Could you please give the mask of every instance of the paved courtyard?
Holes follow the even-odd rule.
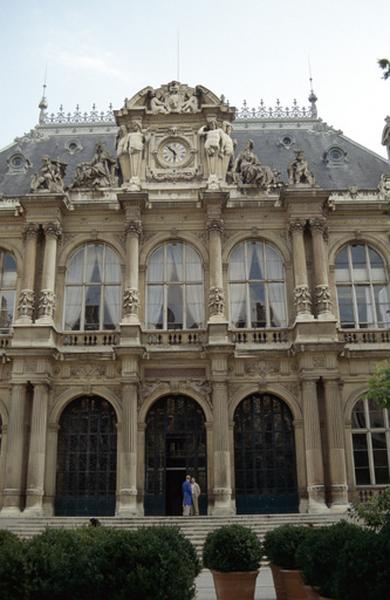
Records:
[[[257,582],[255,600],[276,600],[276,595],[274,590],[272,574],[269,567],[261,567]],[[198,577],[196,581],[197,589],[197,593],[196,600],[216,600],[212,576],[209,570],[204,569]],[[237,600],[241,600],[238,597]]]

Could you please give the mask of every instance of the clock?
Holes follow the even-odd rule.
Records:
[[[179,167],[184,165],[188,161],[189,155],[189,151],[187,145],[179,141],[175,141],[167,141],[162,144],[160,148],[159,154],[161,162],[167,166],[174,167]]]

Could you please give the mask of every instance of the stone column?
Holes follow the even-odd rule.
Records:
[[[52,323],[55,310],[55,283],[56,269],[57,247],[58,240],[62,233],[59,223],[46,223],[43,228],[45,235],[45,243],[42,278],[42,284],[39,301],[38,313],[40,322]]]
[[[139,324],[138,307],[139,309],[139,238],[142,232],[142,225],[140,220],[132,220],[128,222],[126,230],[126,266],[123,299],[123,309],[122,322],[127,323],[134,323]]]
[[[318,319],[325,319],[330,318],[334,319],[332,312],[332,305],[329,287],[328,268],[328,262],[325,241],[325,237],[327,233],[327,228],[325,219],[317,217],[309,220],[311,230],[313,247],[315,290],[315,297]]]
[[[26,434],[26,384],[12,384],[8,429],[6,453],[6,466],[5,471],[2,514],[19,514],[21,506],[21,498],[23,490],[24,453]]]
[[[119,495],[118,514],[123,515],[137,516],[137,508],[137,417],[138,389],[138,383],[123,383],[122,388],[122,440],[120,452],[120,467]]]
[[[28,461],[27,480],[26,503],[26,511],[40,515],[43,513],[43,503],[45,474],[46,452],[47,428],[47,421],[49,394],[48,384],[44,383],[34,384],[34,391],[31,420],[30,439],[30,444]]]
[[[209,299],[208,305],[209,307],[209,322],[222,322],[226,320],[225,313],[225,303],[223,281],[222,246],[222,234],[224,230],[224,223],[222,219],[216,218],[208,220],[209,244],[210,278]]]
[[[308,502],[308,510],[313,513],[318,512],[323,512],[328,510],[325,504],[324,471],[322,451],[319,411],[317,393],[317,386],[315,380],[302,380],[302,387],[303,412],[304,420],[305,450],[306,459]]]
[[[214,463],[214,502],[213,515],[228,515],[233,513],[231,501],[232,490],[231,487],[231,471],[229,441],[228,399],[228,389],[226,381],[218,381],[213,383],[213,393],[212,391],[214,424],[213,433]]]
[[[294,301],[296,309],[297,320],[305,320],[313,318],[311,311],[311,296],[308,285],[308,280],[304,239],[304,233],[305,221],[300,219],[294,219],[290,221],[289,230],[292,240],[292,244],[294,271],[294,280],[295,284],[294,291]]]
[[[39,231],[39,225],[32,223],[28,223],[25,228],[24,233],[24,255],[22,288],[19,294],[17,310],[17,323],[31,324],[33,318],[35,295],[34,293],[37,246],[37,239]]]
[[[340,392],[340,381],[337,379],[324,379],[324,384],[326,415],[327,434],[329,453],[329,465],[330,483],[332,498],[331,510],[344,512],[348,504],[348,492],[346,468],[345,443],[344,436],[344,423]]]

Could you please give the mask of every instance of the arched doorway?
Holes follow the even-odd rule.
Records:
[[[189,397],[181,395],[172,395],[160,399],[153,404],[146,417],[145,448],[145,515],[177,515],[182,513],[182,507],[181,486],[186,474],[191,474],[196,478],[202,491],[202,495],[200,499],[200,513],[207,513],[207,457],[205,419],[203,411],[197,403]]]
[[[234,415],[235,480],[236,503],[237,513],[277,513],[298,511],[298,500],[293,419],[290,409],[282,400],[270,394],[254,393],[243,400],[238,406]]]
[[[112,407],[105,399],[95,396],[78,398],[69,404],[62,413],[59,424],[57,460],[55,514],[68,516],[83,515],[113,515],[115,511],[117,440],[116,416]]]

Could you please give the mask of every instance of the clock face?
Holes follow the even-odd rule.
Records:
[[[177,165],[181,165],[187,158],[187,149],[185,145],[180,142],[172,141],[164,144],[162,148],[162,157],[165,163],[173,166]]]

